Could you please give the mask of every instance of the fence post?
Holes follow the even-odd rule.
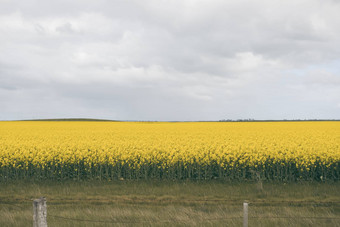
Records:
[[[248,204],[249,203],[245,202],[243,204],[243,214],[244,212],[243,217],[243,227],[248,227]]]
[[[256,172],[257,186],[257,190],[260,192],[264,191],[263,190],[263,185],[261,177],[261,174],[258,172]]]
[[[40,197],[42,198],[36,199],[33,202],[33,227],[47,227],[47,211],[46,198],[44,197]]]

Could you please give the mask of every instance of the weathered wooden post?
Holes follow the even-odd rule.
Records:
[[[243,214],[244,212],[243,217],[243,227],[248,227],[248,204],[249,203],[245,202],[243,204]]]
[[[261,174],[258,172],[256,172],[257,184],[257,189],[260,193],[261,192],[263,191],[263,185],[261,177]]]
[[[42,198],[36,199],[33,202],[33,227],[47,227],[47,208],[46,201],[45,197],[40,197]]]

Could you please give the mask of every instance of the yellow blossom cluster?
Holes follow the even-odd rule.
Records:
[[[23,121],[21,122],[0,122],[0,179],[21,179],[25,178],[54,179],[86,179],[97,178],[104,179],[137,178],[178,179],[234,179],[245,180],[259,177],[270,180],[287,180],[291,181],[299,179],[316,180],[325,179],[338,180],[340,176],[340,122],[333,121],[323,122],[170,122],[73,122]]]

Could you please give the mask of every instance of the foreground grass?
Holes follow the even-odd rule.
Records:
[[[28,226],[32,224],[32,199],[43,196],[47,197],[48,211],[48,226],[179,226],[242,226],[242,205],[243,201],[249,201],[249,226],[340,226],[340,183],[292,183],[288,184],[270,183],[265,183],[262,190],[257,189],[257,185],[253,183],[236,183],[212,181],[207,182],[133,181],[127,181],[105,182],[94,181],[90,182],[44,182],[40,183],[28,182],[14,182],[0,183],[0,226]]]

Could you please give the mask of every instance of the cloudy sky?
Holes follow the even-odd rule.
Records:
[[[235,0],[134,0],[53,1],[43,0],[0,0],[0,120],[43,118],[58,118],[81,117],[126,120],[212,120],[250,118],[259,119],[340,119],[340,1],[334,0],[269,0],[257,1]]]

